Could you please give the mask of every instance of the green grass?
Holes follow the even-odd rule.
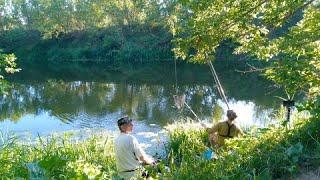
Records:
[[[195,125],[186,123],[177,124],[169,129],[169,135],[170,165],[172,172],[170,175],[172,179],[263,179],[282,178],[287,179],[299,172],[300,167],[305,166],[320,166],[320,135],[319,131],[320,121],[317,119],[310,119],[308,120],[298,120],[291,128],[277,127],[272,127],[261,129],[251,129],[246,136],[228,141],[227,146],[223,149],[215,149],[218,156],[218,160],[206,160],[200,157],[206,147],[207,149],[208,141],[206,132]]]
[[[320,134],[319,129],[320,123],[319,119],[297,120],[291,128],[277,127],[271,127],[262,129],[256,128],[252,128],[244,137],[227,141],[227,148],[214,150],[218,156],[218,160],[206,160],[202,158],[202,154],[209,146],[207,134],[198,124],[189,122],[180,122],[172,124],[166,127],[169,137],[167,149],[168,157],[158,164],[158,169],[162,169],[162,175],[148,167],[152,176],[156,179],[161,179],[165,178],[172,179],[269,179],[276,178],[285,179],[292,178],[303,167],[320,166]],[[112,140],[111,136],[101,135],[92,137],[82,141],[76,141],[72,135],[68,134],[46,137],[38,137],[37,141],[33,143],[23,143],[17,140],[14,136],[2,133],[0,137],[0,177],[3,179],[10,179],[19,177],[25,179],[35,178],[56,179],[117,179]],[[165,170],[165,165],[170,167],[170,171]]]
[[[112,140],[107,137],[101,137],[95,136],[83,141],[76,141],[67,134],[58,136],[45,138],[39,137],[37,142],[33,144],[27,144],[19,142],[14,137],[2,138],[2,142],[0,148],[0,164],[2,165],[0,168],[0,177],[6,179],[6,178],[10,179],[14,177],[18,177],[26,179],[35,178],[67,179],[71,178],[86,179],[102,178],[109,179],[116,176],[116,172]],[[3,133],[2,137],[6,136]]]

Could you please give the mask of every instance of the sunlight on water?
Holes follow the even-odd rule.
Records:
[[[116,123],[117,119],[125,115],[132,117],[135,121],[134,134],[147,150],[153,154],[161,154],[161,152],[152,152],[158,149],[162,149],[166,138],[163,134],[163,127],[175,121],[188,118],[195,119],[191,110],[186,107],[178,110],[174,105],[173,95],[184,94],[186,102],[200,119],[209,123],[224,120],[227,108],[216,93],[216,88],[212,84],[212,78],[205,76],[199,76],[194,79],[180,79],[181,83],[176,88],[173,80],[168,81],[167,73],[162,73],[158,76],[163,76],[162,81],[150,83],[143,82],[144,76],[139,77],[135,83],[130,83],[113,80],[123,78],[123,74],[115,75],[106,81],[92,81],[76,80],[70,81],[46,78],[39,81],[25,80],[12,83],[12,90],[5,95],[0,96],[0,130],[22,134],[30,134],[31,136],[46,135],[59,132],[72,131],[99,131],[110,131],[117,134],[118,130]],[[246,127],[255,125],[262,126],[272,123],[270,117],[274,110],[277,103],[265,93],[266,83],[253,76],[253,81],[249,78],[239,81],[228,74],[221,78],[230,82],[223,84],[229,100],[230,105],[238,114],[237,123],[241,126]],[[210,80],[201,80],[202,77]],[[206,72],[201,70],[196,72]]]
[[[233,99],[229,102],[230,109],[234,110],[237,114],[238,117],[237,117],[236,121],[239,125],[244,127],[257,126],[265,126],[270,123],[272,123],[270,117],[273,111],[273,109],[272,108],[266,109],[263,111],[259,112],[257,111],[257,107],[253,102],[249,101],[237,101]],[[226,112],[228,109],[226,105],[222,100],[218,100],[218,104],[223,108],[224,116],[223,114],[224,120],[226,119]]]

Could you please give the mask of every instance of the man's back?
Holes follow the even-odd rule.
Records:
[[[138,158],[142,156],[144,152],[143,151],[140,147],[135,137],[131,135],[123,133],[121,133],[115,140],[115,151],[116,163],[118,171],[121,172],[135,170],[139,168],[140,164]]]
[[[231,138],[233,137],[237,137],[240,133],[241,135],[241,130],[239,126],[237,124],[233,124],[229,125],[227,121],[222,121],[224,122],[220,122],[217,124],[218,128],[217,133],[218,131],[218,135],[225,137]]]
[[[230,124],[226,121],[222,121],[224,122],[220,122],[213,126],[215,127],[211,128],[209,133],[214,132],[212,133],[217,133],[217,135],[218,135],[215,143],[219,145],[219,146],[223,146],[225,143],[225,139],[236,137],[237,137],[242,134],[242,130],[241,129],[238,125],[234,124]]]

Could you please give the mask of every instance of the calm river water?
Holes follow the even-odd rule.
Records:
[[[173,63],[161,63],[163,64],[146,65],[138,69],[134,66],[110,70],[102,65],[94,66],[83,65],[79,66],[70,65],[65,68],[50,68],[43,66],[25,68],[19,73],[9,78],[13,88],[0,97],[1,108],[0,117],[0,126],[2,131],[9,131],[19,134],[28,133],[32,135],[44,135],[56,132],[74,130],[101,129],[111,131],[117,131],[116,120],[123,115],[128,115],[135,119],[135,133],[140,139],[148,141],[148,137],[152,138],[152,133],[157,133],[167,124],[182,119],[194,117],[188,108],[178,109],[174,106],[173,95],[177,94],[185,94],[187,103],[200,118],[208,122],[218,121],[224,118],[227,107],[218,95],[208,67],[198,65],[178,64],[177,79],[177,88],[176,83]],[[238,114],[237,122],[242,126],[249,126],[253,125],[264,126],[270,122],[272,114],[280,102],[274,98],[275,94],[272,84],[256,74],[242,74],[235,71],[237,65],[216,65],[221,82],[225,89],[230,105]]]

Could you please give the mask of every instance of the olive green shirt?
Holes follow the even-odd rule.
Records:
[[[243,134],[243,133],[240,127],[235,124],[234,123],[230,125],[227,121],[223,121],[218,123],[211,128],[208,129],[209,134],[213,133],[217,133],[217,142],[218,146],[223,146],[225,143],[225,139],[234,138],[232,137],[237,137]]]

